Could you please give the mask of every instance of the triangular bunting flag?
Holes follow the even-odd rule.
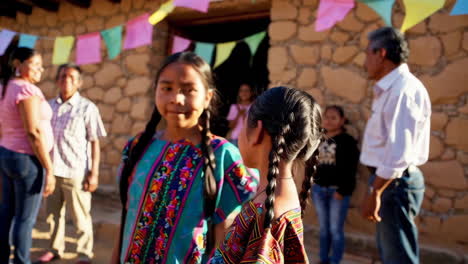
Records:
[[[174,0],[174,6],[179,7],[184,7],[197,10],[205,13],[208,11],[210,0]]]
[[[452,10],[450,14],[451,15],[453,16],[458,15],[464,15],[468,14],[468,0],[458,0]]]
[[[209,64],[211,64],[213,53],[214,48],[214,44],[201,42],[196,42],[195,51],[194,51],[197,55],[201,57]]]
[[[67,36],[65,37],[58,37],[55,39],[54,46],[52,61],[53,64],[57,65],[67,63],[74,43],[74,37],[72,36]]]
[[[189,46],[191,42],[190,40],[178,36],[174,36],[173,42],[172,53],[173,54],[179,52],[185,51]]]
[[[150,14],[146,13],[131,20],[127,22],[126,27],[126,32],[124,44],[124,49],[126,50],[136,48],[142,46],[151,44],[152,40],[153,27],[148,20]]]
[[[232,41],[234,42],[229,42],[217,44],[216,48],[217,50],[216,54],[216,58],[214,68],[218,67],[219,66],[225,61],[229,58],[230,55],[236,44],[236,42]]]
[[[364,3],[374,10],[375,12],[379,14],[386,24],[388,26],[392,26],[391,18],[392,16],[392,11],[395,0],[358,0],[363,3]]]
[[[150,22],[153,26],[161,21],[169,14],[173,11],[175,7],[173,2],[172,0],[162,4],[158,10],[152,14],[149,18],[149,24]]]
[[[38,38],[38,36],[26,34],[21,34],[19,40],[18,48],[19,47],[25,47],[33,49]]]
[[[251,52],[251,56],[253,57],[255,55],[259,45],[260,45],[261,41],[265,38],[266,34],[266,32],[264,31],[259,33],[258,33],[245,38],[244,40],[248,45]]]
[[[431,15],[435,12],[443,7],[445,0],[403,0],[405,7],[406,13],[401,30],[403,32],[419,23]]]
[[[354,6],[355,4],[354,0],[321,0],[318,8],[317,19],[315,23],[315,29],[317,32],[324,31],[331,28],[338,22],[344,19],[345,17]]]
[[[113,28],[102,31],[101,34],[105,42],[109,59],[113,59],[119,55],[121,51],[122,37],[122,26],[118,26]]]
[[[90,64],[97,63],[101,61],[101,55],[100,48],[101,38],[100,33],[96,32],[79,36],[78,37],[76,45],[76,63],[79,65],[86,64]]]
[[[5,52],[8,47],[16,34],[16,32],[15,32],[5,29],[0,32],[0,56],[2,56]]]

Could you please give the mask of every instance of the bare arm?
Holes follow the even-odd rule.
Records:
[[[385,179],[376,175],[370,194],[367,194],[364,200],[362,209],[362,213],[363,217],[371,221],[376,222],[381,222],[381,216],[380,218],[379,213],[381,202],[381,196],[384,191],[393,180],[394,179]]]
[[[97,189],[98,185],[99,166],[100,160],[100,144],[99,140],[93,140],[95,141],[91,141],[91,159],[92,163],[91,168],[88,174],[83,183],[83,187],[84,191],[94,192]]]
[[[55,186],[55,178],[53,174],[53,168],[51,158],[47,150],[46,145],[44,131],[40,128],[38,120],[39,120],[39,111],[40,107],[41,99],[35,96],[30,97],[30,98],[20,101],[19,106],[20,115],[31,146],[36,156],[46,171],[46,183],[44,191],[44,196],[47,196],[54,192]]]
[[[235,218],[238,214],[240,212],[236,211],[232,213],[223,221],[215,226],[215,246],[216,248],[224,241],[226,233],[228,229],[232,224]]]

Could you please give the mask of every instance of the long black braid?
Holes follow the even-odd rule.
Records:
[[[274,215],[274,207],[276,180],[279,174],[279,164],[281,160],[288,162],[295,160],[301,160],[307,164],[306,176],[300,198],[301,202],[301,207],[305,209],[305,204],[311,184],[311,179],[314,174],[317,155],[317,149],[321,136],[320,128],[321,118],[320,108],[312,96],[304,92],[290,88],[282,87],[276,87],[268,90],[258,97],[251,107],[249,112],[248,121],[248,127],[256,127],[257,121],[261,120],[264,128],[271,138],[272,148],[269,155],[269,165],[267,177],[268,183],[266,189],[264,228],[270,228]]]
[[[202,128],[201,135],[201,149],[203,154],[204,160],[204,214],[208,221],[208,229],[206,243],[206,253],[203,258],[208,258],[215,245],[215,234],[214,225],[211,216],[215,213],[216,203],[217,193],[218,193],[216,180],[215,175],[216,162],[213,149],[211,145],[211,140],[209,135],[210,131],[210,110],[206,109],[202,114],[200,118],[200,124]]]

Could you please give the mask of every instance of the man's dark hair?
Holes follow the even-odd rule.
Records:
[[[79,74],[79,78],[82,79],[82,69],[77,65],[73,63],[68,63],[60,65],[57,71],[56,77],[56,81],[58,80],[60,76],[59,76],[62,70],[71,69],[75,69]]]
[[[370,47],[374,53],[375,52],[380,49],[385,49],[387,53],[386,54],[386,58],[394,63],[398,65],[407,62],[409,55],[409,50],[408,45],[405,39],[403,34],[397,29],[390,27],[383,27],[369,33],[368,38],[370,42]]]

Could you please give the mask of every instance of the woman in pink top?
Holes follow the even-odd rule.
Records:
[[[1,131],[0,146],[0,176],[2,180],[2,200],[0,206],[0,263],[9,263],[10,249],[9,237],[11,232],[14,249],[14,264],[30,263],[30,250],[32,239],[32,229],[35,223],[42,196],[42,192],[46,196],[53,192],[55,185],[51,159],[49,154],[53,145],[53,135],[50,121],[52,117],[52,111],[40,89],[34,84],[40,81],[43,71],[41,55],[28,48],[17,48],[13,53],[8,67],[2,67],[2,83],[0,87],[0,127]],[[14,225],[11,224],[14,216]]]
[[[252,89],[252,86],[246,83],[244,83],[240,86],[238,94],[237,103],[231,105],[227,118],[229,122],[230,133],[228,137],[233,144],[237,145],[238,138],[244,122],[244,120],[251,105],[255,98],[254,93]]]

